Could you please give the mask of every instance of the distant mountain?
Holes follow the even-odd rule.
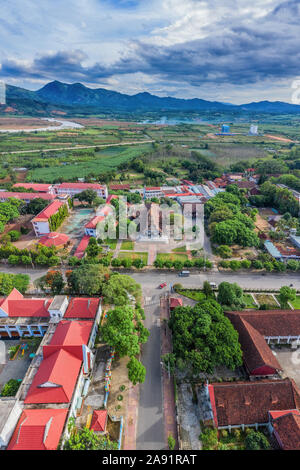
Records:
[[[216,112],[236,112],[277,113],[281,114],[292,113],[300,113],[300,106],[281,102],[273,102],[265,101],[240,105],[235,105],[228,103],[198,99],[181,99],[170,97],[159,97],[146,92],[133,95],[128,95],[102,88],[91,89],[79,83],[68,84],[57,81],[53,81],[36,91],[32,91],[12,86],[7,84],[7,104],[17,109],[19,113],[48,113],[58,109],[69,114],[76,113],[94,114],[101,111],[106,112],[128,113],[161,112],[175,111],[182,112],[201,112],[205,111]]]

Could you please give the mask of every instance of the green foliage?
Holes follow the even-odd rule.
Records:
[[[49,205],[49,201],[45,200],[41,198],[34,198],[25,206],[24,207],[22,211],[25,213],[29,214],[36,215],[39,213]]]
[[[49,227],[51,232],[52,232],[56,231],[63,221],[69,215],[68,206],[69,205],[65,204],[59,208],[58,211],[49,218]]]
[[[82,265],[77,268],[70,273],[67,279],[69,289],[71,293],[77,294],[88,295],[92,295],[101,294],[104,287],[104,282],[107,278],[109,274],[109,269],[101,265],[85,264],[87,265]]]
[[[128,294],[132,295],[138,302],[141,298],[141,287],[135,280],[130,277],[126,275],[122,275],[117,273],[114,273],[103,287],[102,292],[106,303],[111,304],[118,306],[125,305],[129,303],[129,299]]]
[[[128,377],[131,382],[135,385],[138,383],[144,383],[146,375],[146,370],[142,363],[139,361],[134,357],[132,357],[128,363],[127,365],[128,371]]]
[[[21,238],[21,234],[20,232],[16,230],[11,230],[13,231],[9,231],[8,234],[9,235],[12,242],[19,240],[20,236]]]
[[[235,307],[242,308],[244,307],[243,296],[243,292],[242,288],[235,283],[232,284],[227,282],[221,282],[218,288],[218,302],[223,305],[225,305],[231,307]]]
[[[268,450],[270,449],[270,445],[267,438],[266,437],[263,433],[257,431],[251,430],[247,436],[245,440],[245,445],[247,450]]]
[[[282,307],[285,308],[287,305],[288,301],[294,301],[296,298],[296,289],[294,289],[288,286],[282,286],[279,291],[279,300]]]
[[[11,292],[14,287],[22,293],[25,293],[28,288],[30,283],[30,279],[29,275],[21,274],[16,274],[16,275],[4,273],[0,273],[0,295],[8,296],[10,292]]]
[[[15,396],[22,382],[14,379],[10,379],[3,387],[1,391],[1,396],[4,397],[11,397]]]
[[[224,315],[221,306],[214,300],[206,300],[193,307],[177,307],[171,313],[169,324],[172,331],[173,339],[173,350],[177,362],[180,357],[185,364],[187,369],[191,369],[195,373],[203,372],[212,373],[213,369],[218,365],[224,365],[229,368],[233,369],[242,364],[242,354],[240,346],[238,342],[238,334],[234,329],[230,321]]]
[[[85,427],[80,429],[76,429],[75,433],[73,429],[69,439],[64,442],[63,450],[117,450],[119,445],[115,442],[113,442],[106,436],[98,436],[94,431]]]
[[[227,245],[220,245],[217,250],[220,257],[221,256],[223,258],[228,258],[232,257],[232,249]]]
[[[78,201],[83,201],[88,203],[91,205],[93,204],[97,197],[97,192],[91,189],[87,189],[76,195],[76,199],[80,200]]]
[[[174,450],[175,448],[176,442],[172,434],[169,434],[168,439],[168,444],[169,450]]]

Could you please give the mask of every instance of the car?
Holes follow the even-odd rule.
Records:
[[[167,284],[165,281],[163,284],[162,282],[159,286],[160,289],[162,289],[167,286]]]
[[[188,277],[190,275],[190,271],[181,271],[179,274],[180,277]]]
[[[214,289],[215,288],[217,288],[217,284],[214,282],[209,282],[210,286],[210,287]]]

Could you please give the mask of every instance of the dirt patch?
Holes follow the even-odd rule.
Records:
[[[276,140],[284,142],[290,143],[294,142],[290,139],[286,138],[272,135],[266,135],[264,136],[270,138],[268,139]]]
[[[45,121],[42,120],[37,118],[0,118],[0,129],[19,130],[26,129],[39,128],[44,128],[45,126]],[[56,122],[47,122],[47,127],[52,126],[56,126],[59,124]]]
[[[129,388],[131,384],[128,378],[128,371],[127,367],[128,359],[127,357],[119,359],[117,357],[112,364],[112,375],[111,384],[107,407],[109,415],[119,418],[122,416],[126,421],[126,415],[128,402],[128,398]],[[126,386],[124,390],[119,389],[124,386]],[[117,399],[120,398],[122,397],[122,399]]]

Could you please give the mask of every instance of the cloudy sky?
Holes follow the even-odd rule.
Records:
[[[192,97],[236,103],[242,103],[267,99],[292,102],[292,82],[300,77],[300,0],[281,1],[277,0],[208,0],[11,0],[1,2],[0,29],[0,78],[8,83],[34,90],[55,79],[69,83],[80,82],[93,88],[102,87],[130,94],[147,91],[160,96]]]

